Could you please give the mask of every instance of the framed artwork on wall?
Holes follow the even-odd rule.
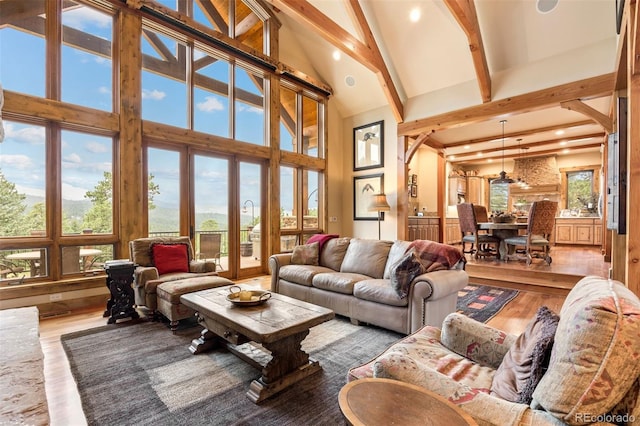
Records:
[[[417,185],[411,185],[411,197],[416,198],[417,196]]]
[[[354,137],[354,171],[376,168],[384,166],[384,121],[377,122],[354,128],[353,139]]]
[[[384,176],[383,172],[378,174],[359,176],[354,176],[354,220],[378,220],[378,212],[374,211],[369,211],[369,206],[371,203],[375,194],[379,194],[384,192]]]

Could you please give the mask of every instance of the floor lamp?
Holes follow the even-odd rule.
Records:
[[[378,215],[378,233],[379,241],[381,238],[381,228],[380,223],[384,216],[383,212],[391,210],[390,206],[387,201],[386,196],[383,192],[379,194],[374,194],[373,198],[368,210],[371,211],[376,211]]]

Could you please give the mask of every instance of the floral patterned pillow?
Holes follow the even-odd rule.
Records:
[[[293,250],[291,261],[292,264],[305,265],[318,265],[319,255],[319,242],[314,242],[309,244],[295,246]]]

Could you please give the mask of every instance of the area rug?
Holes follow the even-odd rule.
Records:
[[[458,292],[457,306],[456,311],[481,322],[486,322],[503,309],[505,305],[516,297],[520,293],[516,290],[507,289],[488,286],[470,284]]]
[[[348,369],[369,361],[403,336],[397,333],[371,326],[354,326],[346,318],[338,317],[333,320],[312,328],[309,335],[303,342],[303,348],[324,367],[322,371],[307,378],[256,406],[247,398],[246,393],[252,380],[260,376],[260,372],[224,349],[216,349],[203,354],[193,355],[188,350],[191,340],[199,336],[201,327],[183,329],[173,334],[160,322],[121,323],[64,335],[61,339],[80,393],[83,408],[89,425],[325,425],[345,424],[337,401],[339,390],[345,385]]]

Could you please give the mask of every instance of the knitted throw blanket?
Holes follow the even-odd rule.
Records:
[[[450,269],[457,267],[463,270],[466,263],[466,259],[460,249],[449,245],[427,240],[415,240],[408,246],[407,251],[414,249],[416,254],[420,259],[426,270],[425,272],[433,272],[431,271]],[[459,265],[457,264],[463,262]]]

